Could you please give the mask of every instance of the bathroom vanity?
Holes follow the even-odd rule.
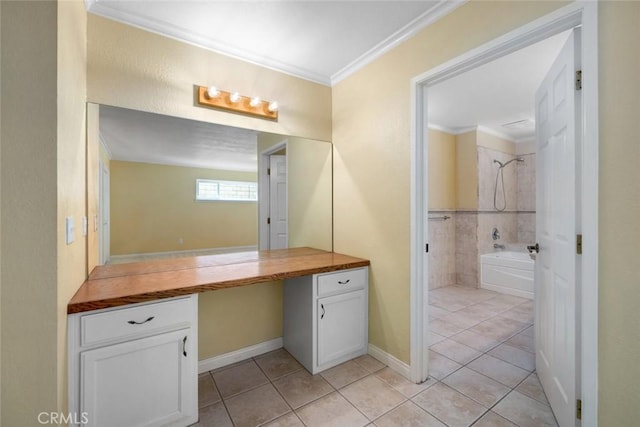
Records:
[[[133,425],[164,425],[185,426],[197,422],[198,326],[198,293],[277,280],[285,280],[283,332],[284,345],[310,372],[315,373],[365,353],[367,349],[368,260],[310,248],[296,248],[194,257],[97,267],[68,304],[69,412],[85,416],[91,426]]]

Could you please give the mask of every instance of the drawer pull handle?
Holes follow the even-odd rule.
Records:
[[[322,313],[321,315],[321,319],[323,319],[325,314],[325,309],[323,304],[321,304]]]
[[[152,316],[141,322],[137,322],[132,320],[128,321],[127,323],[134,325],[134,324],[139,325],[146,323],[154,319],[155,316]]]
[[[186,335],[183,339],[183,354],[186,358],[187,357],[186,346],[187,337]]]
[[[350,279],[345,280],[347,281],[338,281],[338,284],[343,285],[345,285],[349,283],[350,281]]]

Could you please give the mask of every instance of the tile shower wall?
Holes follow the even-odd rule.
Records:
[[[497,212],[494,208],[494,190],[498,165],[492,160],[496,159],[504,163],[514,157],[514,155],[479,146],[477,150],[478,162],[478,211],[430,211],[429,215],[435,217],[446,215],[451,216],[451,221],[429,221],[429,240],[430,244],[429,265],[429,288],[433,289],[454,284],[478,288],[480,281],[479,255],[495,251],[492,244],[499,243],[512,250],[524,250],[524,246],[535,242],[535,154],[518,155],[526,161],[512,163],[503,169],[505,188],[504,194],[500,181],[497,201],[499,207],[503,206],[505,194],[508,206],[504,212]],[[492,240],[492,231],[495,226],[500,232],[501,239],[497,242]]]
[[[457,284],[468,286],[477,287],[478,267],[478,253],[477,238],[478,216],[477,212],[457,212],[456,216],[455,233],[455,254],[456,280]]]
[[[535,242],[535,225],[536,218],[535,214],[536,206],[536,183],[536,154],[527,154],[519,156],[525,160],[524,163],[520,163],[517,169],[517,210],[519,211],[517,219],[517,241],[522,243],[531,244]]]
[[[456,284],[456,264],[455,241],[455,235],[456,213],[449,211],[429,211],[429,220],[429,242],[430,246],[429,255],[429,289],[433,289],[445,286]],[[446,216],[450,218],[446,220],[441,220]]]
[[[478,211],[494,211],[494,191],[496,184],[496,176],[499,169],[499,165],[493,161],[496,160],[505,163],[514,158],[514,155],[479,146],[477,147],[478,155]],[[517,209],[517,170],[521,163],[515,162],[502,169],[502,173],[504,180],[504,192],[502,188],[502,180],[498,181],[497,195],[496,199],[497,205],[501,210],[504,205],[506,196],[506,211],[513,211]]]

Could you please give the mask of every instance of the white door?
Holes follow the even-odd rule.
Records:
[[[317,362],[319,366],[334,362],[338,363],[342,361],[342,358],[366,347],[366,328],[365,321],[367,317],[365,313],[365,290],[360,290],[318,299],[317,304]]]
[[[577,267],[576,238],[579,228],[577,205],[579,187],[577,179],[579,168],[580,93],[576,88],[575,77],[580,64],[579,57],[580,33],[576,28],[562,49],[536,95],[536,192],[536,233],[539,246],[535,268],[535,343],[537,372],[560,427],[576,425],[576,366],[578,362],[576,340]]]
[[[81,353],[81,412],[87,412],[88,426],[138,426],[183,425],[194,419],[197,413],[197,387],[191,364],[195,363],[197,355],[191,354],[193,336],[190,328],[87,351]]]
[[[110,255],[110,181],[109,170],[105,167],[103,162],[99,160],[99,216],[99,263],[104,264],[108,263]]]
[[[270,219],[270,242],[269,249],[282,249],[288,247],[288,215],[287,192],[287,182],[286,155],[270,155],[270,174],[269,178],[270,182],[269,201],[270,211],[269,215]]]

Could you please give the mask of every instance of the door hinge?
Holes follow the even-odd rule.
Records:
[[[425,252],[428,253],[429,253],[429,246],[428,242],[425,246]]]
[[[271,175],[271,170],[269,167],[267,170],[267,175],[271,176],[269,175]]]
[[[579,398],[576,402],[576,415],[577,419],[581,420],[582,418],[582,402]]]
[[[270,224],[270,217],[268,217],[267,220],[267,224]]]
[[[578,91],[582,89],[582,71],[577,69],[576,74],[575,87]]]
[[[581,255],[582,253],[582,234],[577,234],[576,241],[576,248],[577,254]]]

